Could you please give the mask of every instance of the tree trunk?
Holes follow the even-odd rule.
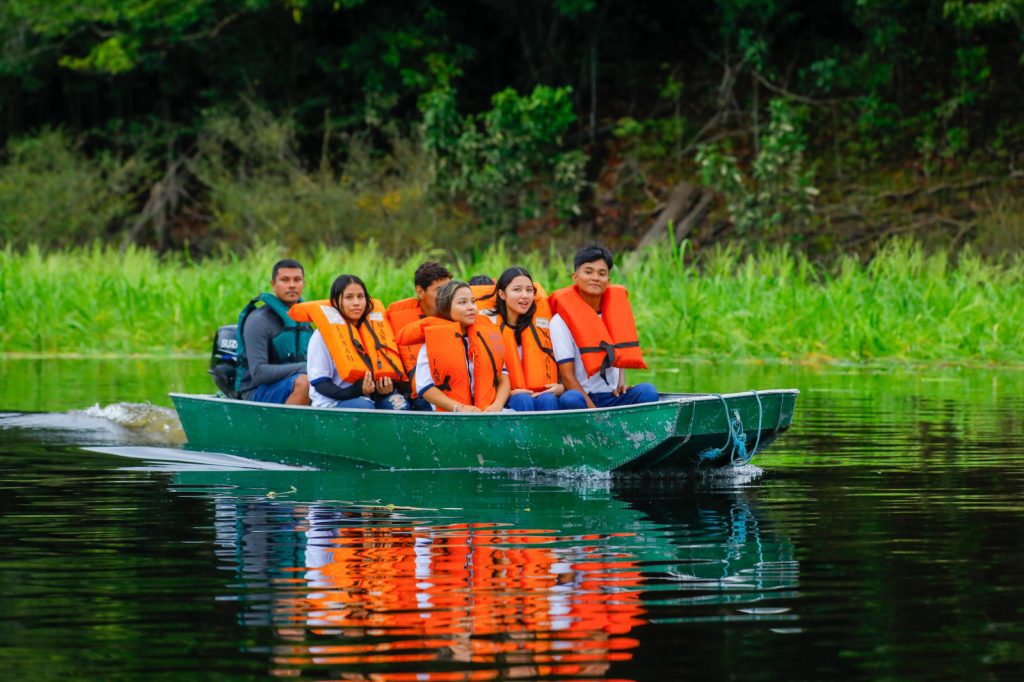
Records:
[[[713,200],[713,193],[706,189],[696,187],[685,181],[681,181],[673,189],[665,206],[654,223],[641,239],[637,248],[641,249],[662,239],[668,232],[669,224],[672,223],[675,242],[679,243],[704,221],[710,211]]]

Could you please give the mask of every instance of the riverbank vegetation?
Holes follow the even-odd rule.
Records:
[[[965,251],[954,261],[941,252],[929,254],[911,242],[893,242],[866,264],[849,255],[826,267],[784,247],[744,256],[737,248],[725,247],[692,255],[686,242],[681,249],[652,248],[627,255],[614,270],[615,280],[629,286],[643,345],[652,352],[655,368],[663,359],[833,361],[945,361],[971,363],[1024,363],[1024,261],[995,264]],[[242,305],[267,285],[269,267],[283,252],[265,245],[244,256],[226,254],[194,262],[185,252],[158,257],[152,250],[130,247],[124,251],[100,246],[45,254],[37,249],[0,251],[0,346],[6,353],[135,354],[205,353],[216,326],[234,322]],[[512,256],[501,245],[462,259],[448,259],[441,253],[420,252],[400,261],[382,256],[374,244],[347,248],[319,248],[300,255],[307,269],[306,299],[326,297],[332,279],[344,271],[364,276],[374,296],[390,301],[411,295],[413,270],[424,257],[440,257],[460,278],[485,273],[495,276],[512,261],[526,265],[549,290],[569,284],[568,254]]]
[[[0,7],[0,242],[15,249],[76,247],[94,243],[190,252],[198,258],[275,243],[290,248],[340,247],[370,238],[398,259],[435,245],[468,252],[501,239],[524,251],[600,240],[619,250],[668,241],[666,226],[702,247],[732,242],[745,252],[785,246],[823,262],[851,252],[865,259],[894,238],[910,236],[933,248],[955,252],[967,244],[986,257],[1020,249],[1024,239],[1022,200],[1021,28],[1024,0],[829,3],[773,0],[682,2],[587,0],[406,1],[394,0],[92,0],[77,3],[13,0]]]

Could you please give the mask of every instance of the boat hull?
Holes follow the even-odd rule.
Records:
[[[723,466],[747,459],[760,432],[760,450],[790,426],[798,390],[778,390],[721,396],[666,394],[656,403],[602,409],[528,413],[465,414],[333,409],[255,403],[208,396],[171,394],[191,449],[245,454],[287,463],[329,467],[332,460],[343,458],[383,467],[411,469],[517,467],[549,469],[583,466],[602,471],[631,471]],[[728,442],[735,444],[726,417],[726,409],[732,420],[738,415],[743,427],[733,421],[733,433],[746,435],[745,455],[739,458],[736,446],[715,452]]]

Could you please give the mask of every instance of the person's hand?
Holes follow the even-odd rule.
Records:
[[[364,396],[368,396],[372,395],[375,391],[376,386],[372,376],[368,371],[363,377],[361,389]]]
[[[453,407],[452,412],[466,413],[478,413],[482,411],[481,409],[473,405],[468,405],[459,403],[455,403]]]
[[[589,395],[584,391],[583,394],[587,408],[590,409],[596,409],[596,406],[591,399]]]
[[[564,385],[560,383],[553,383],[551,384],[547,384],[545,390],[541,393],[550,393],[557,397],[561,396],[564,393],[565,389]]]
[[[513,389],[510,391],[510,395],[523,394],[528,394],[532,396],[537,395],[532,391],[528,389],[520,388],[518,389]]]
[[[613,390],[612,394],[617,397],[625,393],[628,389],[630,388],[624,385],[620,385],[614,390]]]
[[[484,411],[487,412],[500,412],[504,409],[504,404],[496,401],[486,407]]]
[[[387,377],[384,377],[376,381],[376,392],[381,395],[388,395],[394,391],[394,384],[391,378]]]

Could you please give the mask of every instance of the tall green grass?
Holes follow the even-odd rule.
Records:
[[[714,359],[832,359],[868,361],[881,359],[1000,362],[1024,362],[1024,262],[997,265],[963,252],[954,262],[944,254],[926,255],[917,245],[906,243],[889,246],[865,266],[853,258],[841,258],[829,268],[816,266],[801,255],[779,250],[745,258],[729,248],[699,257],[697,266],[685,263],[684,253],[666,248],[631,254],[613,270],[614,279],[629,286],[643,345],[658,355]],[[98,247],[53,253],[0,251],[0,349],[6,352],[92,354],[157,354],[206,352],[215,327],[235,321],[239,310],[253,295],[267,288],[270,265],[285,253],[267,246],[242,257],[228,256],[194,263],[184,254],[163,258],[144,250],[117,251]],[[422,252],[398,262],[386,257],[372,243],[345,249],[322,248],[300,255],[307,269],[306,299],[326,297],[332,279],[342,272],[356,273],[368,282],[373,296],[389,301],[411,295],[413,270],[423,259],[436,258],[446,262],[459,278],[486,272],[494,276],[511,263],[523,264],[550,290],[569,283],[570,259],[553,253],[511,254],[499,245],[476,257],[451,261],[436,253]]]

